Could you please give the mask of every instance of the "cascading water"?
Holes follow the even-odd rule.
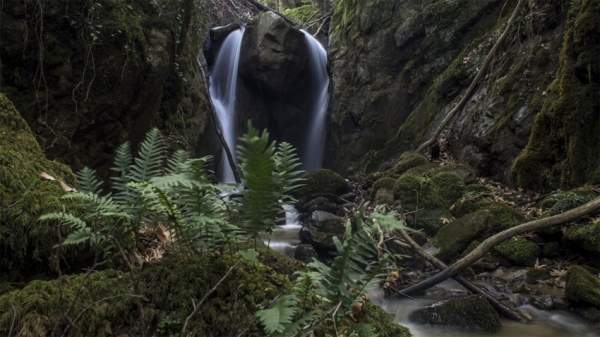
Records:
[[[236,131],[236,121],[235,110],[237,94],[237,85],[240,54],[244,28],[241,28],[230,33],[224,41],[216,57],[216,61],[209,77],[209,82],[210,94],[225,141],[229,149],[233,154],[235,153]],[[223,150],[219,176],[222,182],[229,183],[235,182],[233,172],[226,155],[225,150]]]
[[[329,101],[329,95],[328,91],[329,85],[329,76],[327,70],[327,53],[325,49],[317,39],[307,32],[302,30],[306,38],[310,56],[311,86],[311,96],[312,100],[311,109],[311,121],[309,127],[304,158],[305,169],[310,170],[318,169],[322,167],[326,132],[327,113]]]

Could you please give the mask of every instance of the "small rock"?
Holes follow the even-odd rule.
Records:
[[[294,254],[294,257],[298,260],[305,262],[310,262],[315,258],[316,258],[318,254],[317,253],[313,246],[309,244],[301,244],[296,247]]]
[[[453,299],[436,303],[428,307],[413,312],[410,316],[410,321],[423,324],[451,326],[470,331],[479,331],[493,333],[498,332],[502,327],[498,313],[494,309],[485,298],[478,296],[470,296],[466,297]]]

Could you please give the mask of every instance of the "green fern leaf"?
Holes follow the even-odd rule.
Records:
[[[275,305],[268,309],[261,310],[257,312],[257,317],[267,333],[272,334],[281,333],[285,331],[287,326],[291,324],[294,317],[298,310],[296,307],[297,299],[294,295],[286,295],[279,298]]]
[[[152,178],[162,175],[166,150],[166,146],[158,129],[154,128],[147,133],[145,139],[140,146],[138,154],[131,165],[128,174],[129,181],[136,182],[148,181]]]
[[[83,192],[96,193],[100,193],[102,183],[97,177],[96,171],[86,166],[82,169],[76,174],[77,184],[79,191]]]

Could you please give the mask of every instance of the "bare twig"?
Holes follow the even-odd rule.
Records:
[[[229,164],[233,173],[236,183],[241,184],[241,178],[231,150],[227,144],[220,126],[217,122],[217,117],[214,109],[214,105],[210,93],[208,82],[208,78],[204,69],[204,67],[200,60],[197,60],[197,64],[200,70],[203,80],[203,82],[210,107],[211,115],[211,119],[214,129],[226,155]]]
[[[200,308],[210,295],[215,292],[218,288],[229,276],[233,271],[240,264],[239,262],[229,268],[229,269],[221,278],[203,297],[200,301],[196,304],[194,299],[192,299],[193,310],[187,317],[182,328],[180,335],[182,337],[186,337],[185,333],[189,324],[190,320],[199,312]]]
[[[17,312],[15,307],[13,303],[11,303],[11,309],[13,313],[13,316],[11,320],[11,324],[8,333],[8,337],[11,337],[13,331],[17,316]]]
[[[513,227],[489,237],[468,254],[441,272],[417,284],[399,291],[399,294],[404,295],[421,292],[442,282],[451,277],[453,277],[476,262],[497,245],[513,237],[577,220],[600,210],[600,197],[583,205],[560,214],[535,220]]]
[[[513,26],[520,9],[528,1],[524,0],[519,0],[513,11],[511,16],[503,32],[497,40],[487,56],[481,68],[473,80],[462,98],[458,103],[445,117],[441,122],[431,137],[417,148],[416,152],[421,152],[436,142],[439,136],[444,129],[463,108],[475,92],[475,90],[489,67],[495,55],[506,38],[510,30]]]

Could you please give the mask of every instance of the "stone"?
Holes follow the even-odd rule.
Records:
[[[306,263],[310,262],[315,258],[318,256],[316,251],[314,247],[312,245],[308,244],[301,244],[296,247],[296,248],[294,252],[294,258],[301,261]]]
[[[351,189],[350,185],[340,174],[328,169],[322,169],[308,172],[304,175],[305,181],[302,187],[297,190],[296,194],[299,199],[309,199],[318,196],[327,196],[325,197],[333,196],[333,197],[342,195],[349,192]]]
[[[594,274],[584,267],[576,265],[570,268],[567,273],[565,293],[566,297],[570,303],[583,306],[592,306],[600,309],[600,277]]]
[[[499,315],[486,299],[480,296],[466,296],[468,297],[456,298],[436,303],[423,309],[420,309],[410,314],[409,319],[414,323],[455,327],[463,330],[493,333],[500,331],[502,326],[500,320]]]
[[[567,228],[564,233],[564,239],[574,244],[578,248],[591,254],[596,257],[600,257],[600,221],[597,221],[587,224],[574,225]]]
[[[494,250],[497,254],[518,266],[534,266],[538,258],[541,254],[541,249],[536,243],[521,237],[514,237],[494,247]]]

